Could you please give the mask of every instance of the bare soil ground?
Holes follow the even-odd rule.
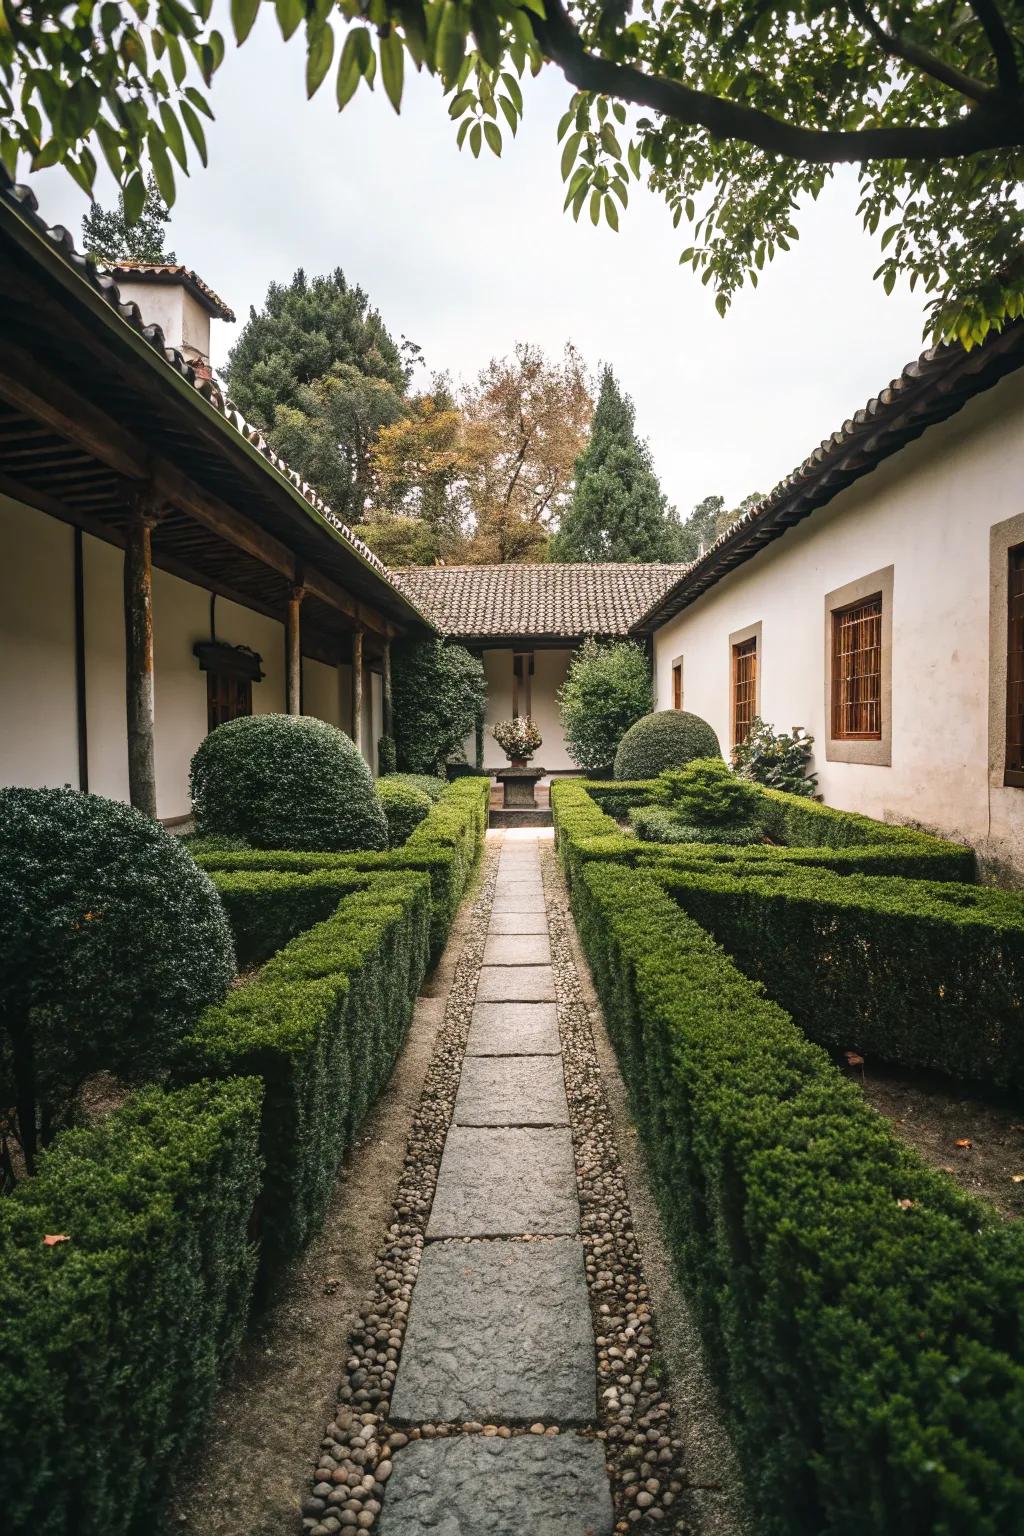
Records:
[[[969,1193],[987,1200],[1005,1217],[1014,1219],[1024,1215],[1024,1103],[979,1097],[977,1089],[963,1087],[936,1076],[892,1068],[867,1066],[862,1088],[869,1103],[888,1120],[897,1134],[914,1148],[927,1164],[956,1180]]]

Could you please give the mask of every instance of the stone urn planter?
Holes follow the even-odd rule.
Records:
[[[510,767],[497,773],[496,777],[503,787],[503,803],[505,808],[531,809],[536,807],[535,790],[536,783],[546,773],[542,767],[530,766],[530,759],[542,742],[540,731],[530,717],[518,717],[496,723],[491,733],[510,760]]]

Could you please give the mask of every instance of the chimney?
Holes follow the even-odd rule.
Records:
[[[159,326],[163,333],[166,347],[178,350],[201,378],[212,378],[210,355],[210,327],[212,318],[235,322],[235,315],[219,296],[194,272],[180,264],[158,264],[135,262],[110,264],[109,270],[115,279],[123,302],[135,302],[146,324]]]

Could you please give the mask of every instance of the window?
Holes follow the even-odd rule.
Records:
[[[672,709],[681,711],[683,707],[683,668],[682,657],[672,662]]]
[[[207,684],[208,731],[212,732],[217,726],[239,717],[252,715],[252,683],[250,678],[219,672],[207,671]]]
[[[207,677],[207,711],[208,733],[218,726],[236,718],[252,714],[252,683],[262,680],[261,657],[246,646],[234,646],[214,640],[195,643],[193,652]]]
[[[758,662],[757,635],[752,635],[747,639],[732,645],[732,699],[733,745],[738,746],[746,739],[752,722],[757,712],[757,674]]]
[[[1006,731],[1004,783],[1024,787],[1024,544],[1008,550],[1006,713]]]
[[[882,595],[880,591],[849,607],[832,612],[832,679],[831,734],[835,740],[858,741],[882,740]]]

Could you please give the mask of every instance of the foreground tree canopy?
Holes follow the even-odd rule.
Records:
[[[797,201],[818,195],[836,164],[860,166],[860,215],[871,232],[882,230],[879,275],[889,291],[900,276],[926,288],[935,333],[972,343],[1024,309],[1021,186],[1024,144],[1024,14],[1018,0],[647,0],[341,0],[261,0],[274,6],[284,37],[304,29],[307,91],[312,96],[331,75],[339,107],[378,75],[395,110],[400,107],[406,61],[439,77],[462,145],[501,154],[505,128],[515,133],[524,107],[519,78],[551,61],[576,90],[560,125],[567,208],[617,226],[632,175],[663,195],[677,224],[685,216],[693,231],[681,257],[714,286],[722,313],[739,287],[796,238]],[[20,151],[38,168],[61,162],[86,190],[92,190],[99,151],[122,186],[130,218],[143,210],[148,164],[167,203],[174,201],[174,164],[187,172],[190,150],[206,164],[207,89],[226,52],[225,39],[211,24],[212,0],[0,0],[0,156],[13,174]],[[235,39],[242,44],[252,29],[262,1],[230,0]]]

